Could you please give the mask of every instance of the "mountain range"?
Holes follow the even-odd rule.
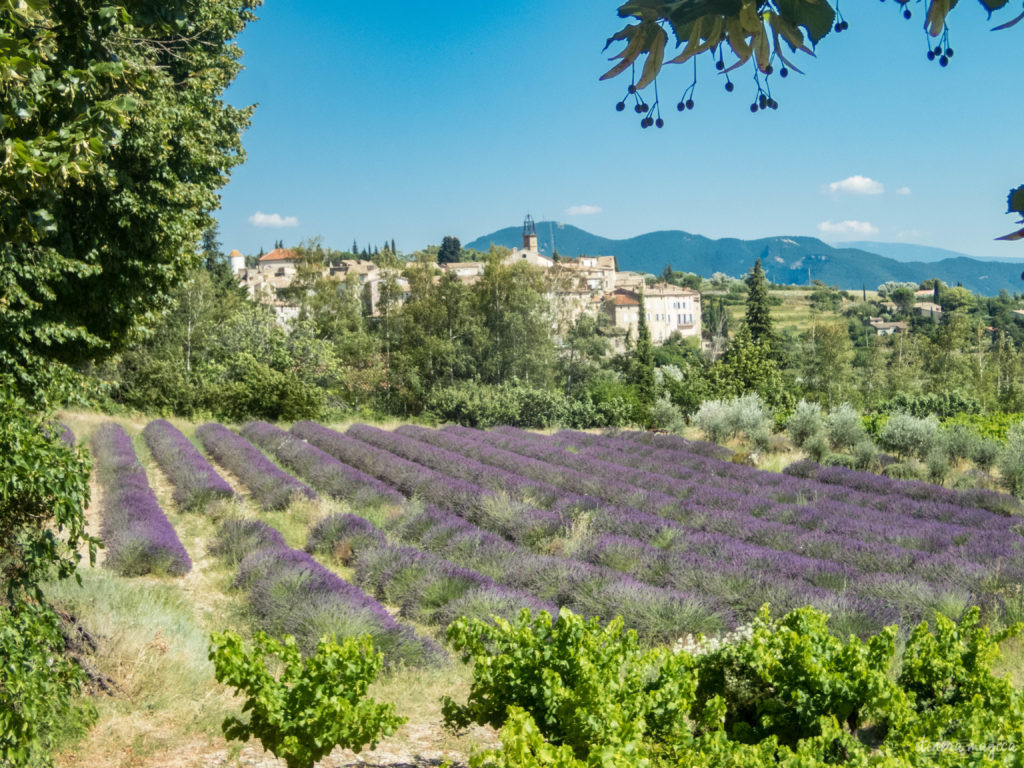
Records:
[[[707,277],[718,271],[736,277],[744,276],[759,257],[770,281],[779,284],[807,285],[814,279],[845,289],[874,288],[889,280],[915,282],[936,277],[951,285],[960,285],[983,295],[994,295],[1005,289],[1012,293],[1024,290],[1024,262],[983,261],[953,252],[919,246],[904,250],[901,244],[858,243],[858,247],[834,247],[816,238],[799,236],[744,240],[732,238],[712,239],[678,230],[657,231],[622,240],[601,237],[571,225],[544,221],[536,224],[539,251],[549,256],[555,248],[561,256],[596,255],[614,255],[620,270],[660,274],[668,264],[675,270],[691,272]],[[522,245],[522,227],[508,227],[478,238],[463,247],[486,252],[492,244],[511,248]],[[874,245],[886,246],[887,256],[865,249]],[[897,251],[914,261],[891,258]]]

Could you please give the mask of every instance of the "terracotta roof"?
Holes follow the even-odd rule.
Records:
[[[279,248],[273,250],[258,259],[260,262],[283,261],[296,261],[298,258],[296,253],[289,249]]]
[[[235,249],[230,252],[229,257],[229,258],[242,257],[243,255],[241,252],[236,249]]]
[[[639,306],[639,299],[632,295],[627,293],[615,293],[610,299],[611,304],[615,306]]]

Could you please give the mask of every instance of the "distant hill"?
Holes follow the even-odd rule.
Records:
[[[670,263],[675,270],[693,272],[709,278],[716,271],[738,277],[747,273],[759,256],[769,279],[774,283],[804,285],[815,279],[853,291],[864,286],[872,289],[889,280],[920,282],[934,276],[951,285],[959,284],[980,294],[994,295],[1004,288],[1012,292],[1024,290],[1021,274],[1024,264],[1020,263],[975,260],[960,254],[931,261],[902,261],[859,248],[849,247],[836,248],[816,238],[797,236],[744,240],[729,238],[716,240],[678,230],[653,232],[622,240],[603,238],[574,226],[541,221],[536,226],[541,253],[552,254],[552,234],[555,247],[561,255],[572,257],[582,255],[616,255],[620,269],[658,274]],[[521,246],[521,227],[504,228],[468,243],[464,246],[486,252],[492,244],[510,247]]]

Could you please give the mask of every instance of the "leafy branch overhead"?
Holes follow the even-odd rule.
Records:
[[[621,42],[625,46],[611,58],[616,62],[600,79],[612,79],[628,71],[632,76],[626,97],[615,105],[622,112],[631,98],[634,112],[642,115],[641,127],[664,126],[657,89],[657,78],[665,64],[680,64],[693,60],[694,78],[676,106],[679,112],[694,108],[693,94],[696,84],[696,58],[708,52],[719,75],[725,78],[725,91],[736,89],[728,74],[749,63],[753,66],[756,92],[749,109],[753,113],[778,108],[768,79],[775,73],[785,79],[790,71],[804,74],[793,61],[798,53],[815,56],[818,43],[833,32],[842,33],[850,27],[838,7],[825,0],[631,0],[619,6],[618,14],[632,21],[609,38],[604,49]],[[924,28],[930,39],[926,56],[946,68],[954,54],[946,21],[958,0],[926,0]],[[1004,9],[1011,0],[978,0],[988,14]],[[904,19],[912,19],[911,0],[895,0],[895,6]],[[1010,213],[1024,209],[1020,188],[1011,192]],[[1024,13],[994,27],[992,31],[1008,29],[1024,19]],[[654,99],[649,104],[639,92],[654,84]],[[676,56],[666,52],[670,33],[675,38]],[[1000,239],[1022,239],[1023,230]]]

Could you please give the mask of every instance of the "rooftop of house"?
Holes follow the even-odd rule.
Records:
[[[263,263],[279,261],[296,261],[298,258],[297,254],[291,249],[279,248],[275,249],[259,258],[259,262]]]
[[[942,312],[942,307],[936,303],[930,302],[922,302],[915,305],[915,309],[922,312]]]
[[[688,296],[699,297],[700,293],[691,288],[678,286],[666,283],[659,283],[657,284],[645,287],[644,291],[645,295],[652,296]]]

